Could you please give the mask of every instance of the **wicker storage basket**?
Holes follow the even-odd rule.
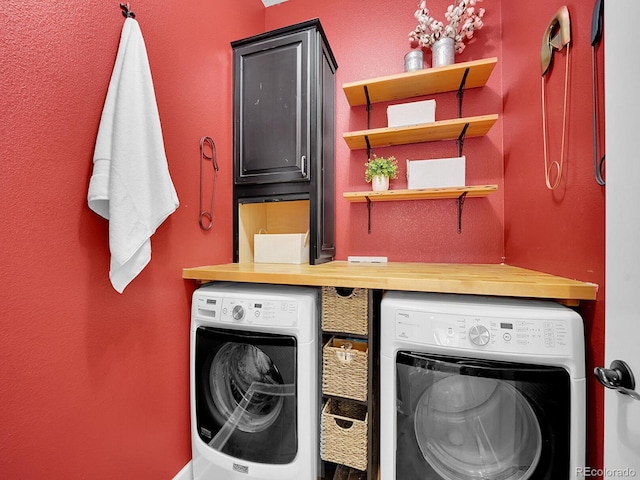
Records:
[[[338,465],[334,474],[333,480],[367,480],[367,472],[358,470],[347,466],[342,465]]]
[[[368,364],[368,346],[366,341],[358,341],[332,338],[323,346],[323,358],[322,389],[324,394],[363,401],[367,400]]]
[[[327,400],[322,412],[321,427],[321,456],[323,460],[352,467],[359,470],[367,470],[368,434],[368,415],[366,406],[345,400],[332,399]]]
[[[322,287],[322,330],[332,332],[342,332],[363,335],[367,335],[368,331],[368,290],[360,288],[351,289],[334,287]]]

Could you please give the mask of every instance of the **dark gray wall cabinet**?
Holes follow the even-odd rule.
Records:
[[[309,199],[309,227],[311,243],[310,264],[332,260],[335,253],[334,228],[335,207],[334,156],[335,73],[337,64],[329,46],[319,20],[315,19],[248,38],[232,42],[233,54],[234,116],[234,261],[238,262],[238,205],[245,203]]]

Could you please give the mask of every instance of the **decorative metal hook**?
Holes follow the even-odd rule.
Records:
[[[213,219],[214,203],[218,173],[219,167],[218,168],[216,149],[215,144],[211,137],[207,136],[203,136],[200,141],[200,205],[199,224],[201,229],[207,231],[211,229],[213,225]],[[204,207],[204,161],[210,160],[212,164],[213,176],[213,186],[211,196],[210,210],[206,210]],[[209,148],[211,151],[211,155],[206,154]]]
[[[134,12],[130,10],[130,4],[128,3],[120,3],[120,7],[122,10],[122,15],[126,18],[135,18],[136,16]]]

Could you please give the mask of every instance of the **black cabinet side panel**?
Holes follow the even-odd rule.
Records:
[[[321,149],[319,166],[320,170],[317,195],[319,211],[315,219],[317,223],[318,233],[314,263],[321,263],[333,260],[335,253],[335,135],[334,131],[335,117],[335,65],[323,46],[321,50],[321,55],[319,76],[322,101],[318,105],[321,124],[318,133],[319,145]]]

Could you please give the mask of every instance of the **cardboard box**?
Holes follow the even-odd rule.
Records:
[[[435,113],[436,101],[432,99],[423,101],[412,102],[388,106],[387,111],[388,123],[388,127],[396,127],[414,125],[427,123],[431,123],[435,121]]]
[[[460,157],[426,160],[407,160],[407,173],[408,189],[440,188],[465,186],[465,173],[466,157]]]
[[[308,243],[309,232],[298,234],[276,234],[260,233],[254,235],[254,263],[276,263],[299,264],[309,263],[309,241]]]

